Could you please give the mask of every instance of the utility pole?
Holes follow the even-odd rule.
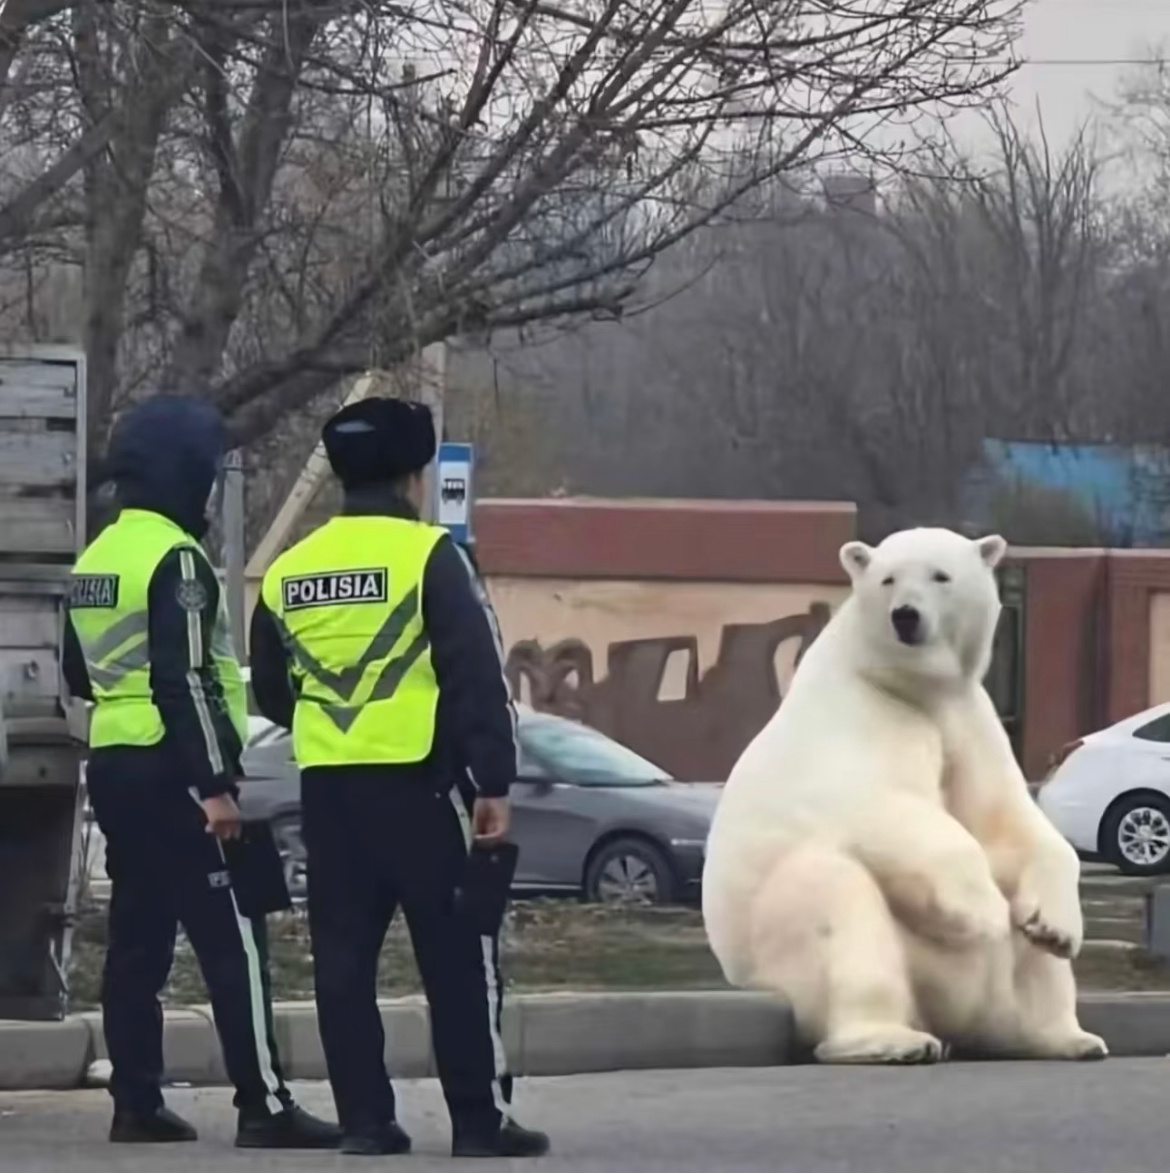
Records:
[[[437,342],[423,349],[417,360],[417,399],[429,407],[433,416],[437,443],[441,445],[443,440],[445,387],[446,383],[446,342]],[[427,473],[425,520],[433,524],[438,523],[440,494],[438,458],[437,454]]]
[[[243,454],[237,449],[228,453],[224,463],[224,479],[222,508],[223,541],[227,602],[233,644],[237,656],[244,660],[246,647],[245,620],[245,496]]]

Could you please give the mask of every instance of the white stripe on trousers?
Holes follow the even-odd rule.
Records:
[[[497,944],[491,935],[481,935],[481,945],[484,964],[489,1028],[493,1051],[494,1078],[492,1082],[493,1100],[498,1111],[506,1117],[510,1107],[503,1095],[501,1082],[507,1071],[506,1055],[499,1029],[499,1019],[501,1007],[501,993],[499,987],[495,955]]]
[[[267,1032],[267,1021],[259,955],[251,920],[241,914],[233,889],[229,888],[233,911],[246,961],[250,1005],[257,1066],[266,1089],[266,1107],[273,1113],[281,1112],[285,1107],[277,1095],[281,1085],[274,1070]],[[216,839],[216,845],[225,868],[228,864],[221,843]],[[196,803],[200,803],[198,792],[193,787],[188,792]]]
[[[493,1101],[500,1114],[506,1115],[509,1107],[503,1093],[501,1081],[507,1072],[505,1048],[499,1030],[499,1022],[502,998],[498,980],[496,961],[497,941],[490,935],[481,935],[480,940],[483,961],[489,1033],[492,1044],[494,1077],[492,1083]],[[454,784],[448,794],[458,819],[466,847],[470,849],[475,834],[459,787]]]
[[[285,1107],[277,1095],[280,1085],[274,1070],[267,1032],[267,1019],[259,955],[251,919],[243,916],[236,900],[234,889],[229,888],[233,911],[246,960],[248,979],[249,997],[257,1063],[262,1080],[267,1090],[266,1105],[270,1112],[279,1114]],[[227,865],[222,847],[217,841],[221,857]]]

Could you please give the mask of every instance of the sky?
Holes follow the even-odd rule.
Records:
[[[1032,0],[1025,13],[1024,34],[1017,47],[1017,55],[1028,62],[1011,79],[1010,96],[1020,115],[1031,120],[1038,106],[1046,132],[1053,143],[1065,142],[1083,120],[1095,112],[1094,98],[1107,103],[1114,98],[1123,75],[1135,67],[1124,62],[1146,59],[1154,48],[1170,58],[1170,0]]]

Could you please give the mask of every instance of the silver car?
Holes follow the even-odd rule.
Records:
[[[579,723],[518,706],[519,778],[512,790],[513,838],[520,850],[515,890],[522,893],[570,893],[605,902],[665,903],[696,899],[699,890],[706,838],[719,794],[719,784],[683,784],[620,743]],[[241,808],[246,819],[269,818],[284,859],[291,892],[299,899],[305,892],[304,851],[300,828],[300,785],[286,732],[253,718],[253,732],[243,758],[246,777],[241,785]]]

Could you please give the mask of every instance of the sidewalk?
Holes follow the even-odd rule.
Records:
[[[658,992],[646,993],[529,994],[512,997],[505,1006],[504,1040],[512,1069],[517,1075],[540,1076],[632,1069],[778,1066],[796,1061],[788,1012],[760,995],[737,992]],[[86,1013],[58,1023],[0,1022],[0,1089],[82,1087],[89,1063],[105,1056],[99,1013]],[[1117,1056],[1161,1056],[1170,1054],[1170,992],[1085,994],[1081,1000],[1083,1027],[1102,1035]],[[194,1084],[224,1083],[220,1051],[207,1007],[167,1012],[165,1042],[167,1080]],[[392,1073],[403,1078],[434,1076],[426,1005],[418,998],[384,1001],[387,1063]],[[289,1079],[321,1079],[326,1076],[313,1004],[283,1003],[276,1007],[276,1035]]]

